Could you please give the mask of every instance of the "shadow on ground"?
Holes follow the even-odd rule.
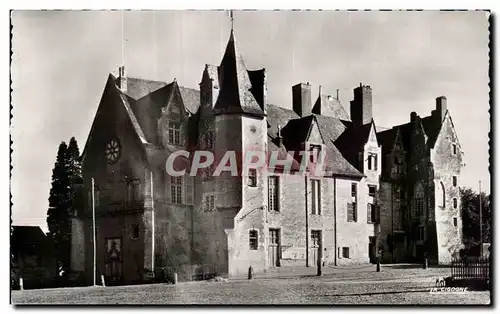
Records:
[[[384,295],[388,295],[399,294],[410,293],[429,292],[429,288],[424,288],[426,289],[421,289],[403,290],[393,291],[373,292],[361,293],[341,294],[325,294],[322,296],[331,297],[335,297],[356,296],[363,296]]]

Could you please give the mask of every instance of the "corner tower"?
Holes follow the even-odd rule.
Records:
[[[215,161],[222,164],[219,168],[223,166],[236,163],[237,167],[232,166],[233,172],[227,167],[220,173],[214,171],[215,181],[215,205],[217,213],[223,223],[224,231],[227,237],[227,262],[229,275],[235,275],[247,273],[250,264],[256,272],[266,269],[266,254],[264,242],[267,236],[264,226],[264,205],[266,201],[267,181],[265,177],[265,166],[249,170],[245,165],[245,158],[249,157],[249,152],[259,152],[265,156],[267,145],[267,123],[265,111],[265,103],[255,97],[252,91],[261,88],[256,80],[251,80],[250,72],[246,69],[242,56],[235,41],[234,32],[231,32],[224,56],[219,67],[220,92],[213,108],[213,113],[215,117]],[[251,249],[248,244],[248,238],[250,230],[254,235],[257,231],[259,245],[257,250]],[[265,76],[263,76],[263,84],[265,88]]]

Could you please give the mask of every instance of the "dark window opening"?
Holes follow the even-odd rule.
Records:
[[[248,186],[252,187],[256,187],[257,185],[257,170],[255,169],[249,169],[248,176]]]
[[[345,258],[349,258],[349,247],[343,247],[342,250],[342,257]]]
[[[279,211],[279,192],[278,177],[276,176],[270,176],[268,180],[268,186],[269,190],[268,197],[268,207],[270,211]]]
[[[376,193],[376,186],[369,185],[369,196],[374,197],[375,197]]]
[[[351,195],[352,197],[356,197],[357,195],[357,185],[356,183],[352,183],[351,186]]]
[[[140,235],[140,231],[139,224],[134,224],[132,227],[132,239],[139,239]]]
[[[249,240],[250,250],[257,250],[258,248],[258,231],[256,230],[250,230],[249,233]]]

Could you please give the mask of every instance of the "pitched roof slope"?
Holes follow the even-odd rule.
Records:
[[[281,129],[286,126],[289,121],[293,119],[298,119],[299,115],[294,111],[290,109],[284,108],[276,105],[268,104],[267,107],[267,117],[268,127],[268,134],[272,139],[277,138],[278,126],[281,126]]]
[[[347,121],[351,121],[349,116],[347,112],[338,99],[328,95],[320,95],[316,101],[313,107],[312,112],[319,115],[327,116],[336,118]]]
[[[250,90],[252,87],[248,72],[246,68],[241,54],[236,44],[233,31],[231,33],[222,62],[219,68],[220,92],[214,107],[214,114],[235,113],[244,113],[261,116],[265,115],[263,111],[257,102]]]
[[[389,153],[392,149],[395,143],[399,129],[397,128],[393,128],[391,129],[385,130],[377,133],[377,136],[379,143],[382,147],[382,153],[385,154]]]
[[[136,100],[137,100],[163,87],[167,85],[167,82],[148,80],[139,78],[127,77],[127,91],[124,93],[128,96]]]

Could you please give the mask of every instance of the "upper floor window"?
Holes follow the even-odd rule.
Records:
[[[204,145],[206,149],[210,149],[210,150],[214,149],[214,133],[213,131],[209,131],[205,133],[204,138]]]
[[[177,204],[182,204],[183,188],[183,178],[180,176],[176,177],[172,176],[171,179],[171,199],[172,203]]]
[[[249,244],[250,250],[257,250],[258,248],[258,231],[256,230],[250,230],[249,233]]]
[[[206,180],[211,177],[215,169],[215,165],[213,163],[205,168],[200,169],[201,173],[202,180]]]
[[[310,144],[310,160],[312,163],[316,163],[319,162],[320,158],[321,150],[321,145]]]
[[[321,214],[321,181],[319,180],[311,180],[312,203],[312,208],[311,210],[312,214],[322,215]]]
[[[268,186],[269,190],[268,195],[268,207],[270,211],[279,211],[279,187],[278,182],[279,184],[278,177],[276,176],[270,176],[268,179]]]
[[[457,198],[453,198],[453,207],[455,210],[458,206],[458,202]]]
[[[378,168],[377,154],[375,153],[369,153],[368,158],[368,170],[377,170]]]
[[[368,187],[369,193],[368,193],[370,197],[375,197],[376,195],[376,190],[377,190],[376,186],[370,185]]]
[[[453,176],[452,181],[453,179],[453,187],[456,187],[457,185],[457,176]]]
[[[453,218],[453,223],[456,228],[458,224],[458,221],[456,217]]]
[[[213,194],[205,194],[204,199],[204,210],[207,212],[211,212],[215,210],[215,195]]]
[[[129,182],[127,187],[128,191],[127,190],[128,201],[130,202],[134,202],[139,201],[142,199],[141,196],[141,185],[139,181],[138,180],[134,180],[130,182]]]
[[[251,187],[256,187],[257,185],[257,170],[254,168],[250,168],[252,169],[248,169],[248,174],[247,185]]]
[[[436,197],[438,206],[441,207],[445,207],[445,192],[444,185],[441,181],[438,185],[438,193]]]
[[[415,188],[414,202],[414,215],[419,216],[423,215],[424,211],[424,191],[421,183],[417,183],[417,184]]]
[[[374,204],[368,203],[367,206],[367,222],[370,223],[374,223],[377,221],[376,212],[376,208]]]
[[[453,155],[456,155],[457,153],[457,144],[453,143],[452,146],[452,151]]]
[[[351,196],[355,198],[357,195],[357,185],[356,183],[352,183],[351,186]]]
[[[168,140],[169,144],[178,145],[182,144],[181,143],[181,127],[180,123],[170,121],[168,124]]]
[[[356,202],[352,202],[347,204],[347,221],[352,222],[356,222],[357,220],[357,207]]]

